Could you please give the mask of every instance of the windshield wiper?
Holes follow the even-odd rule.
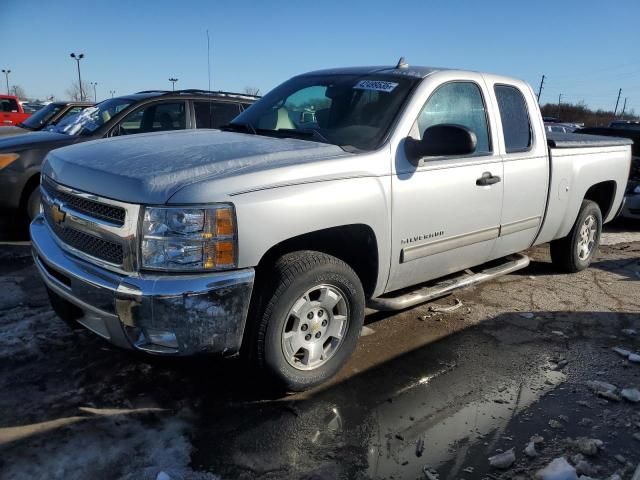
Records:
[[[277,134],[279,133],[290,134],[302,137],[310,137],[314,139],[323,143],[331,143],[321,132],[316,129],[310,128],[297,129],[280,128],[280,129],[271,131]]]
[[[229,123],[229,124],[221,126],[219,130],[229,130],[236,131],[243,130],[256,136],[257,132],[254,126],[249,123]]]

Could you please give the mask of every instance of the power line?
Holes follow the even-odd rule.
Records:
[[[540,98],[542,91],[545,79],[545,75],[543,73],[541,80],[537,97],[538,103],[540,103]]]
[[[614,118],[616,114],[622,90],[620,87],[614,111]]]

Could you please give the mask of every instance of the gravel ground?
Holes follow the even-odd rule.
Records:
[[[613,227],[606,235],[599,255],[591,269],[574,275],[558,275],[549,264],[546,246],[528,252],[533,261],[527,269],[454,295],[463,305],[449,314],[434,312],[434,307],[455,305],[453,296],[397,314],[370,313],[366,321],[371,333],[363,338],[353,358],[334,381],[314,391],[283,398],[233,360],[155,360],[117,350],[90,333],[70,330],[51,310],[30,258],[28,245],[12,242],[0,248],[0,478],[14,479],[156,479],[161,471],[174,479],[253,478],[417,478],[463,479],[528,478],[560,456],[594,478],[606,478],[615,473],[629,480],[640,461],[640,404],[620,398],[622,389],[640,388],[640,367],[612,350],[615,346],[640,353],[640,231]],[[516,460],[503,462],[504,470],[490,465],[489,457],[512,450]],[[535,436],[537,456],[529,458],[523,450]],[[605,386],[590,381],[613,383],[616,389],[607,393]]]

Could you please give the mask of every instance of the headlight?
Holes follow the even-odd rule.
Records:
[[[16,160],[20,157],[20,155],[16,153],[0,153],[0,169],[3,169]]]
[[[142,268],[158,270],[189,271],[230,269],[236,266],[237,255],[235,215],[232,205],[226,204],[203,208],[184,208],[146,207],[144,213],[141,246]]]

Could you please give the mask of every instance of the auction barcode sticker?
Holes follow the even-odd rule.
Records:
[[[385,92],[390,92],[394,90],[398,85],[398,83],[391,82],[387,81],[369,80],[361,80],[353,87],[354,89],[371,90]]]

